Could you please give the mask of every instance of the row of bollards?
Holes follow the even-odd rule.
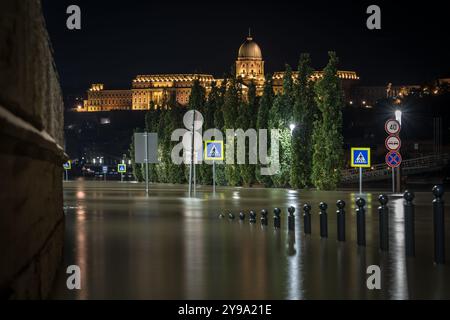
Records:
[[[434,256],[434,261],[439,264],[445,263],[445,232],[444,209],[444,203],[443,198],[444,190],[442,186],[434,186],[432,190],[434,196],[433,205]],[[415,207],[413,201],[415,197],[414,193],[407,190],[403,193],[404,203],[404,214],[405,252],[407,256],[415,256]],[[380,204],[378,208],[379,220],[379,247],[381,251],[389,251],[389,217],[388,196],[383,194],[378,197]],[[360,246],[366,246],[366,232],[365,209],[366,201],[362,198],[356,198],[356,222],[357,244]],[[346,241],[346,230],[345,207],[346,203],[342,200],[338,200],[336,204],[337,208],[337,240],[342,242]],[[319,208],[320,238],[328,238],[328,218],[327,213],[328,205],[324,202],[320,202]],[[303,209],[303,225],[305,234],[311,234],[311,210],[312,208],[310,204],[304,204]],[[295,207],[288,207],[288,231],[295,231]],[[274,211],[273,222],[275,228],[281,228],[281,209],[275,207]],[[262,226],[268,226],[268,210],[262,209],[260,221]],[[256,223],[256,213],[253,211],[249,211],[249,223]],[[245,220],[245,213],[241,211],[239,215],[240,220]],[[231,213],[228,214],[229,219],[234,220],[234,215]],[[223,213],[219,217],[224,218]]]

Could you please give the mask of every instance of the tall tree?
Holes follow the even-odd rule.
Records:
[[[264,85],[263,94],[260,100],[258,109],[256,127],[258,130],[263,129],[269,129],[269,113],[274,101],[274,94],[272,84],[272,75],[266,75],[266,80]],[[258,182],[265,185],[267,187],[271,186],[272,182],[270,176],[261,175],[260,172],[261,167],[266,165],[258,165],[256,169],[255,175]],[[270,150],[270,130],[268,132],[267,150]]]
[[[222,107],[224,122],[224,129],[231,129],[235,128],[236,122],[238,115],[238,109],[241,102],[240,86],[237,80],[234,76],[231,76],[229,80],[228,86],[225,95],[223,109]],[[236,164],[225,164],[225,175],[228,185],[235,186],[240,184],[240,174]],[[233,70],[233,66],[231,73],[233,75],[235,74]],[[236,141],[234,141],[234,150],[236,145]],[[236,163],[236,153],[234,161]],[[228,147],[228,140],[227,145]]]
[[[336,56],[335,52],[329,52],[329,61],[323,72],[323,77],[315,84],[316,102],[317,106],[320,112],[320,116],[315,122],[313,136],[313,160],[312,181],[318,189],[327,190],[332,190],[336,188],[340,180],[340,176],[343,165],[343,147],[342,124],[342,109],[344,104],[343,93],[337,73],[338,58]]]
[[[199,111],[204,116],[205,105],[206,99],[206,94],[205,89],[200,83],[198,79],[195,79],[190,94],[188,106],[189,109]],[[187,165],[185,169],[185,174],[187,180],[189,176],[189,165]],[[202,173],[197,170],[199,166],[196,166],[196,179],[197,181],[201,174]],[[191,130],[193,129],[188,129]]]
[[[313,125],[317,114],[317,108],[314,99],[314,83],[311,77],[314,71],[311,65],[310,54],[304,53],[300,56],[298,68],[298,78],[294,85],[294,92],[295,98],[293,114],[293,122],[295,125],[292,135],[292,155],[291,178],[291,186],[294,188],[301,188],[310,187],[311,181],[313,145],[312,138]]]
[[[141,132],[141,130],[137,129],[136,128],[133,132],[133,136],[131,138],[131,143],[129,149],[129,156],[131,160],[131,166],[133,175],[136,181],[140,182],[144,181],[143,173],[142,169],[142,165],[135,162],[135,148],[134,133]]]
[[[208,96],[205,104],[204,117],[204,125],[203,130],[205,131],[209,129],[214,129],[214,119],[216,112],[218,108],[218,103],[220,103],[220,88],[216,86],[215,81],[211,85],[211,90]],[[212,185],[212,166],[204,161],[199,167],[199,182],[204,185]]]
[[[290,125],[292,122],[292,113],[294,97],[293,90],[292,68],[287,64],[283,77],[283,92],[277,96],[269,113],[269,125],[270,129],[279,129],[279,148],[280,172],[272,176],[272,181],[275,187],[284,187],[288,186],[290,181],[291,151],[291,134]]]
[[[216,109],[214,115],[214,122],[215,128],[222,131],[223,134],[225,134],[224,127],[224,119],[223,114],[224,98],[226,93],[227,85],[228,80],[227,79],[228,75],[224,75],[224,79],[221,84],[218,90],[218,93],[216,97]],[[226,185],[225,169],[225,165],[222,161],[222,163],[216,163],[215,169],[216,173],[216,185]]]
[[[243,130],[244,132],[249,129],[255,129],[256,123],[254,115],[257,114],[258,108],[257,104],[256,87],[255,83],[253,81],[248,85],[247,100],[241,100],[239,114],[237,121],[237,126]],[[247,186],[251,186],[255,180],[255,165],[249,163],[249,146],[250,140],[245,145],[245,159],[246,163],[238,165],[243,185]]]

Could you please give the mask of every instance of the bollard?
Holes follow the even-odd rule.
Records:
[[[267,210],[263,209],[262,211],[261,209],[261,225],[266,226],[268,225],[268,221],[267,216],[268,213]]]
[[[239,218],[241,221],[245,220],[245,214],[242,210],[239,214]]]
[[[442,199],[444,192],[443,185],[435,185],[432,190],[434,196],[433,205],[433,213],[434,235],[434,257],[435,263],[440,264],[445,264],[445,232],[444,209],[444,200]]]
[[[311,234],[311,215],[310,210],[311,212],[311,207],[309,204],[305,204],[303,207],[304,213],[303,215],[304,219],[304,233],[307,234]]]
[[[222,219],[226,216],[222,213],[220,213],[219,216],[220,219]]]
[[[235,216],[231,211],[228,215],[228,216],[230,220],[234,220],[235,218]]]
[[[387,205],[388,201],[388,196],[383,194],[381,195],[380,195],[378,199],[381,205],[378,207],[379,219],[379,234],[380,240],[379,244],[380,250],[384,251],[388,251],[389,249],[389,216],[388,214],[389,210]]]
[[[295,231],[295,215],[294,217],[295,208],[292,206],[288,208],[289,215],[288,218],[288,230],[291,231]]]
[[[327,211],[326,213],[327,207],[328,207],[326,203],[322,202],[319,204],[320,214],[319,212],[320,218],[320,236],[323,238],[327,238],[328,236],[328,232],[327,215]]]
[[[255,212],[251,210],[249,213],[249,222],[252,223],[256,223],[256,216]]]
[[[415,227],[414,206],[413,201],[414,197],[414,193],[406,190],[403,196],[405,200],[404,203],[404,210],[405,232],[405,250],[407,256],[415,256]]]
[[[336,211],[337,215],[337,235],[338,241],[345,241],[345,209],[344,211],[345,205],[345,201],[341,200],[338,200],[336,204],[338,210]]]
[[[360,246],[365,246],[366,244],[365,219],[365,211],[364,207],[366,202],[363,198],[357,198],[356,203],[358,207],[358,209],[356,209],[357,227],[357,244]]]
[[[276,228],[280,228],[281,226],[281,219],[280,215],[281,211],[279,208],[275,208],[274,211],[274,227]]]

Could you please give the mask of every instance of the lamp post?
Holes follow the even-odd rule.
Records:
[[[397,190],[400,191],[401,187],[401,170],[399,165],[397,168],[396,180]],[[395,111],[395,118],[399,123],[401,127],[402,124],[402,111],[398,109],[396,110]],[[400,137],[400,133],[399,131],[399,135]],[[392,169],[395,170],[395,168]]]

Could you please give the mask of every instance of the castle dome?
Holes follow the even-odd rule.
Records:
[[[241,59],[253,59],[262,60],[262,55],[261,50],[257,43],[255,42],[251,36],[248,36],[245,42],[240,46],[238,54],[238,58]]]

